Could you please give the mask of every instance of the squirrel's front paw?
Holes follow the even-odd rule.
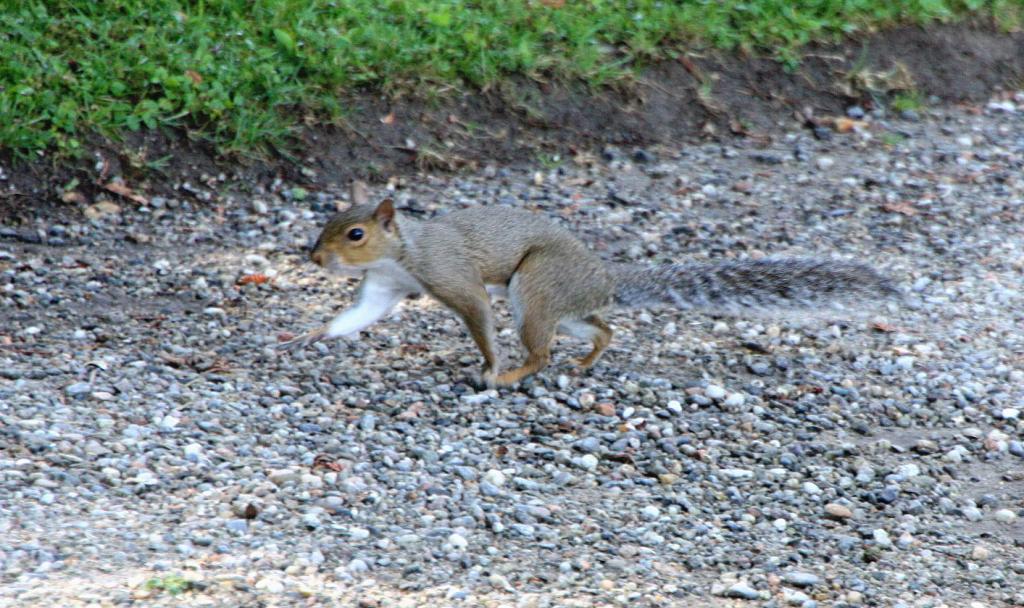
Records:
[[[497,386],[497,374],[496,370],[489,368],[485,368],[482,372],[480,378],[480,385],[486,389],[495,389]]]
[[[325,338],[325,329],[322,328],[317,330],[301,335],[276,345],[276,349],[281,352],[298,350],[304,348]]]

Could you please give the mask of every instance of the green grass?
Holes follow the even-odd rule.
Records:
[[[1020,26],[1024,0],[675,0],[622,0],[558,1],[456,0],[192,0],[0,0],[0,145],[24,156],[48,152],[68,156],[81,150],[85,136],[97,134],[116,140],[124,132],[173,126],[212,143],[223,152],[258,154],[269,146],[286,147],[299,125],[335,122],[345,113],[344,94],[363,87],[388,93],[486,89],[512,74],[537,79],[577,80],[597,86],[626,76],[647,62],[696,46],[766,52],[794,65],[801,45],[900,22],[946,21],[968,15],[991,17],[1008,27]]]
[[[924,99],[920,92],[914,91],[903,92],[895,95],[891,103],[892,109],[898,112],[911,111],[920,111],[925,105]]]
[[[163,577],[149,579],[145,585],[146,589],[163,591],[173,596],[184,592],[190,589],[191,583],[178,574],[170,574]]]

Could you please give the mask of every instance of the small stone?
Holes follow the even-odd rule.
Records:
[[[751,479],[755,476],[753,470],[734,468],[720,469],[721,474],[730,479],[738,480],[741,479]]]
[[[248,527],[248,522],[244,519],[230,519],[226,524],[227,529],[232,532],[237,533],[243,533],[247,531]]]
[[[362,528],[350,528],[349,531],[349,537],[354,541],[360,541],[365,540],[369,538],[371,533],[368,529]]]
[[[977,561],[981,561],[988,560],[991,556],[991,551],[987,548],[981,545],[976,545],[973,549],[971,554],[971,558]]]
[[[745,402],[745,395],[741,393],[732,393],[724,400],[723,404],[728,407],[738,407],[742,406]]]
[[[925,439],[919,439],[915,444],[914,449],[919,453],[926,454],[935,452],[938,448],[938,444],[933,441]]]
[[[661,514],[660,509],[654,506],[650,505],[641,509],[641,517],[648,521],[654,521],[658,519]]]
[[[266,577],[257,581],[255,587],[269,593],[278,594],[283,593],[284,589],[284,585],[278,578]]]
[[[728,588],[725,594],[728,597],[752,600],[760,599],[760,593],[745,583],[739,581]]]
[[[395,538],[395,543],[401,546],[411,546],[419,543],[421,539],[418,535],[410,533],[401,535]]]
[[[968,521],[975,522],[983,520],[983,515],[980,509],[972,506],[967,506],[962,511],[964,516]]]
[[[993,517],[1000,523],[1009,524],[1013,523],[1017,518],[1017,514],[1013,511],[1009,509],[999,509],[993,513]]]
[[[66,393],[73,396],[90,392],[92,387],[90,383],[86,382],[79,382],[70,385],[64,389]]]
[[[468,543],[467,539],[460,534],[456,533],[452,533],[448,538],[448,543],[457,551],[463,551],[468,547]]]
[[[500,471],[496,469],[489,469],[484,475],[482,479],[497,488],[502,487],[506,482],[506,476]]]
[[[655,156],[646,150],[641,148],[642,149],[636,149],[633,154],[633,160],[638,163],[649,163],[655,161]]]
[[[594,471],[598,465],[598,458],[592,454],[586,454],[573,460],[573,463],[580,468],[589,471]]]
[[[853,517],[853,512],[845,506],[837,503],[829,503],[825,505],[824,509],[829,518],[840,520],[845,520]]]
[[[612,403],[603,402],[595,405],[593,410],[601,416],[612,417],[616,415],[615,407]]]
[[[299,481],[301,478],[301,474],[290,469],[281,469],[272,471],[268,475],[268,479],[276,485],[281,486]]]
[[[887,531],[881,528],[873,530],[873,538],[876,544],[881,547],[888,548],[892,546],[892,542],[889,535]]]
[[[184,457],[191,462],[199,462],[202,452],[202,446],[197,443],[191,443],[184,447]]]
[[[158,426],[161,430],[166,431],[171,431],[175,429],[180,421],[178,417],[171,415],[166,415],[159,421]]]
[[[804,492],[806,494],[814,496],[822,493],[821,488],[816,484],[812,482],[808,481],[802,484],[801,488]]]
[[[784,574],[783,579],[786,582],[792,585],[800,587],[810,587],[816,585],[820,582],[820,578],[816,574],[800,571],[791,571]]]
[[[835,160],[828,156],[821,156],[816,159],[815,163],[818,168],[819,169],[824,171],[829,169],[834,166]]]
[[[723,387],[716,385],[709,385],[705,388],[704,392],[706,397],[716,400],[720,400],[726,397],[726,391]]]

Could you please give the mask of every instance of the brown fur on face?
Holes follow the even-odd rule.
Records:
[[[395,249],[396,243],[393,227],[394,209],[391,201],[388,199],[376,206],[361,204],[355,205],[333,217],[324,227],[310,256],[313,262],[326,268],[336,264],[351,267],[364,267],[389,255]],[[362,232],[361,238],[355,239],[357,229]]]

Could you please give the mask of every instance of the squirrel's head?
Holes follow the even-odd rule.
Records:
[[[395,212],[392,200],[387,198],[376,206],[361,202],[357,197],[356,204],[334,216],[324,227],[310,255],[312,261],[325,269],[339,271],[356,270],[373,266],[375,262],[391,257],[398,243],[395,227]]]

